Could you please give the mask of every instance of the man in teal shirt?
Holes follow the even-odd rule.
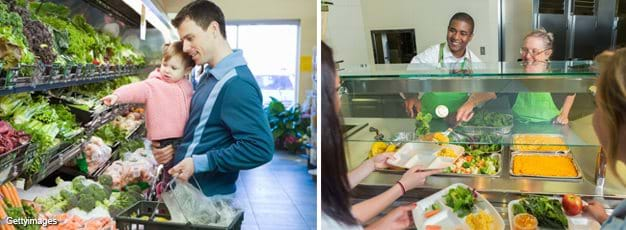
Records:
[[[248,68],[241,50],[232,50],[226,40],[224,17],[220,7],[209,1],[194,1],[183,8],[172,21],[183,43],[183,51],[190,55],[197,65],[208,64],[194,88],[195,92],[192,98],[190,116],[186,125],[182,141],[174,156],[175,166],[169,170],[170,174],[184,180],[188,180],[193,175],[198,181],[205,196],[233,194],[236,190],[235,184],[240,170],[255,168],[270,161],[274,151],[274,144],[267,119],[262,108],[262,93],[253,75]],[[155,156],[159,162],[166,162],[171,156],[171,148],[155,150]]]

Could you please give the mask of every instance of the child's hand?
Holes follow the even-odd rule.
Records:
[[[174,177],[176,177],[182,180],[186,181],[193,175],[194,171],[194,165],[193,160],[191,157],[187,157],[169,170],[168,173]]]
[[[106,96],[100,100],[105,104],[105,105],[110,106],[115,104],[119,98],[117,95],[112,94],[107,96]]]

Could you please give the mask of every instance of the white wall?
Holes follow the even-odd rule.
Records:
[[[368,55],[368,49],[371,49],[371,45],[366,45],[366,35],[364,25],[364,19],[362,13],[361,0],[339,0],[333,1],[334,5],[329,6],[328,18],[327,19],[326,38],[322,38],[329,46],[333,48],[334,56],[335,60],[344,60],[343,65],[354,65],[369,64],[372,60]]]
[[[503,2],[504,38],[505,53],[504,54],[505,58],[504,61],[510,62],[517,61],[517,59],[521,58],[519,51],[523,41],[524,36],[528,33],[532,31],[532,4],[533,0],[504,0]]]
[[[339,55],[348,63],[358,64],[366,61],[370,64],[374,64],[373,52],[371,44],[371,30],[392,29],[415,29],[417,49],[418,53],[430,46],[445,41],[449,19],[456,12],[466,12],[474,18],[475,24],[474,38],[469,46],[472,51],[480,56],[483,61],[495,62],[498,58],[498,20],[497,16],[498,0],[418,0],[359,0],[334,0],[335,5],[331,6],[328,23],[328,40]],[[481,45],[485,47],[485,55],[479,55]],[[353,9],[360,4],[361,10],[360,14]],[[367,54],[367,60],[361,57]],[[349,60],[354,57],[355,61]]]
[[[314,49],[318,44],[316,40],[317,24],[317,1],[313,0],[266,0],[262,1],[254,0],[213,0],[222,10],[227,20],[261,20],[284,19],[300,19],[300,56],[313,56]],[[312,89],[313,85],[311,77],[312,72],[308,71],[304,72],[300,70],[299,91],[298,99],[301,104],[306,98],[306,90]]]

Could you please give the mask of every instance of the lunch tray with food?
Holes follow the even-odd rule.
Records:
[[[510,175],[517,177],[553,178],[556,179],[578,179],[582,178],[582,173],[576,161],[571,153],[536,153],[514,152],[511,154],[510,169]]]
[[[558,134],[516,134],[512,136],[513,145],[511,147],[511,151],[518,152],[531,152],[554,153],[566,153],[570,152],[570,148],[566,144],[562,135]]]
[[[560,198],[534,195],[517,200],[513,200],[508,203],[508,214],[510,229],[537,229],[541,230],[548,229],[591,230],[600,229],[600,224],[593,218],[586,214],[579,214],[571,216],[567,215]],[[515,216],[519,214],[523,214],[518,217]]]
[[[415,225],[417,229],[469,229],[501,230],[505,228],[505,224],[501,216],[493,206],[484,198],[478,193],[471,188],[464,184],[458,183],[449,186],[432,195],[417,202],[416,208],[412,212]]]
[[[427,169],[437,169],[449,167],[456,159],[464,154],[464,148],[457,145],[440,145],[433,143],[405,143],[393,156],[393,158],[388,159],[387,162],[390,165],[401,168],[409,168],[420,165]]]

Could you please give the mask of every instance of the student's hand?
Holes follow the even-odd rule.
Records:
[[[412,204],[401,206],[394,209],[381,218],[370,225],[365,229],[389,229],[393,230],[398,229],[406,229],[413,226],[412,210],[416,207],[416,203],[412,203]]]
[[[457,122],[466,122],[470,120],[473,116],[474,115],[473,110],[475,106],[473,103],[468,101],[468,102],[465,103],[457,110],[456,119]]]
[[[112,95],[108,95],[101,99],[101,100],[105,105],[109,106],[113,105],[118,101],[119,97],[117,95],[111,94]]]
[[[412,118],[414,118],[417,114],[417,113],[421,111],[421,100],[417,99],[419,98],[412,97],[410,98],[406,98],[404,101],[405,110],[408,116],[409,116]]]
[[[173,159],[174,153],[174,149],[171,144],[163,148],[159,148],[160,146],[158,142],[153,142],[152,145],[152,151],[156,161],[160,164],[165,164],[169,162]]]
[[[385,152],[387,153],[382,153],[374,157],[369,159],[374,164],[374,168],[377,169],[385,169],[390,167],[392,165],[387,164],[387,160],[389,159],[393,159],[394,157],[394,153],[392,152]]]
[[[569,120],[568,118],[568,114],[567,114],[563,112],[562,111],[559,115],[559,116],[556,117],[555,121],[556,123],[564,125],[568,124]]]
[[[601,224],[605,222],[608,218],[609,217],[604,208],[602,203],[599,202],[595,200],[593,200],[588,203],[588,205],[584,207],[584,212],[588,213],[589,214]]]
[[[168,173],[174,177],[176,177],[182,180],[186,181],[193,175],[194,171],[194,165],[193,160],[191,157],[187,157],[169,170]]]
[[[409,191],[419,186],[424,185],[427,177],[434,174],[440,173],[444,170],[442,169],[423,171],[421,171],[425,169],[423,166],[419,165],[413,167],[408,170],[404,174],[399,181],[404,187],[407,191]]]
[[[593,200],[594,201],[590,201],[588,205],[584,207],[584,212],[585,212],[589,214],[596,220],[601,224],[605,222],[608,218],[609,217],[605,210],[603,206],[600,202]]]

